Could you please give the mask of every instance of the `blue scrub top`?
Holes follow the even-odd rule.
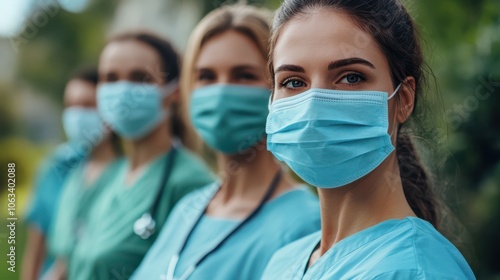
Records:
[[[466,261],[457,249],[428,222],[414,217],[408,217],[401,220],[388,220],[359,232],[342,240],[332,247],[306,271],[310,256],[321,240],[321,231],[301,239],[279,250],[271,259],[263,275],[262,280],[272,280],[285,279],[289,280],[346,279],[475,279],[474,275]]]
[[[304,187],[286,192],[267,202],[256,216],[227,239],[223,245],[207,257],[192,273],[188,280],[204,279],[231,280],[250,280],[259,279],[273,253],[280,248],[291,242],[318,230],[320,226],[319,204],[317,197]],[[131,279],[165,279],[169,263],[174,255],[178,253],[183,242],[199,216],[211,199],[218,188],[218,184],[213,184],[205,188],[194,192],[187,196],[176,206],[153,246],[133,275]],[[212,247],[220,242],[240,221],[210,217],[205,215],[195,228],[180,257],[175,273],[176,278],[181,275],[202,256],[206,254]]]
[[[78,153],[70,144],[62,144],[48,157],[42,163],[37,173],[34,187],[34,191],[31,198],[25,218],[27,224],[38,229],[46,237],[53,222],[62,189],[70,171],[74,169],[81,161],[86,156],[82,153]],[[51,265],[53,261],[53,256],[46,256],[41,273],[44,273]]]

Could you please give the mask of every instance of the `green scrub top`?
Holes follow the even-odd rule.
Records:
[[[73,253],[69,266],[69,279],[78,280],[128,279],[138,266],[149,249],[156,239],[160,230],[174,205],[185,195],[214,181],[212,174],[204,164],[192,154],[182,148],[178,148],[170,176],[164,188],[154,219],[156,223],[156,232],[149,238],[144,240],[133,232],[133,224],[145,213],[149,211],[157,193],[167,158],[169,153],[160,156],[147,166],[140,177],[130,186],[126,186],[125,181],[126,174],[129,169],[129,162],[125,161],[119,166],[117,174],[109,187],[96,204],[89,217],[89,225]]]
[[[76,243],[82,235],[87,225],[89,212],[98,198],[110,184],[115,177],[124,160],[123,158],[119,158],[108,164],[96,180],[90,184],[85,183],[85,176],[86,162],[82,162],[76,169],[71,172],[63,188],[56,214],[54,222],[49,232],[49,255],[68,260]]]

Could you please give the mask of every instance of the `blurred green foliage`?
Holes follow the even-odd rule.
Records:
[[[434,112],[430,121],[423,124],[428,127],[429,135],[422,136],[424,141],[430,142],[439,153],[423,151],[427,162],[434,162],[438,190],[445,195],[448,203],[470,235],[469,248],[476,256],[468,256],[479,279],[500,279],[499,243],[500,231],[500,112],[498,105],[500,101],[500,0],[404,0],[405,3],[420,27],[429,64],[435,75],[435,80],[431,80],[428,92],[430,103]],[[19,48],[16,80],[10,85],[2,86],[0,96],[4,102],[0,102],[0,139],[11,139],[0,144],[2,152],[1,163],[15,159],[22,166],[23,186],[33,179],[35,165],[46,148],[11,136],[19,134],[19,117],[11,104],[16,104],[8,93],[15,92],[19,85],[27,84],[41,92],[54,102],[61,104],[63,88],[70,72],[78,65],[96,63],[101,48],[104,42],[106,31],[119,1],[93,1],[91,6],[82,13],[76,14],[60,11],[48,20],[46,26],[38,27],[34,36],[25,43],[19,43]],[[228,1],[216,0],[196,1],[205,13]],[[247,1],[274,9],[280,5],[278,0]]]
[[[469,260],[474,266],[476,276],[481,279],[500,279],[500,265],[499,261],[500,243],[496,240],[500,235],[500,113],[498,106],[500,102],[500,1],[452,0],[433,1],[429,0],[407,1],[419,25],[426,43],[428,61],[436,76],[436,82],[444,104],[436,104],[435,109],[440,115],[444,115],[444,122],[438,121],[434,125],[439,126],[439,147],[447,156],[437,160],[442,162],[443,177],[439,181],[447,183],[447,201],[468,231],[475,256],[469,256]]]

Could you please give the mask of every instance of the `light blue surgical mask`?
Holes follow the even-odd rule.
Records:
[[[392,98],[399,89],[399,85],[392,95],[388,98],[388,93],[376,91],[346,91],[323,89],[311,89],[295,96],[276,100],[271,104],[266,126],[268,150],[272,152],[277,159],[284,162],[300,177],[309,184],[321,188],[335,188],[343,186],[355,181],[373,171],[394,149],[388,131],[388,99]]]
[[[226,154],[235,154],[243,151],[255,145],[265,137],[265,127],[268,110],[267,104],[271,93],[269,89],[261,87],[219,84],[199,88],[193,91],[190,104],[190,114],[194,127],[203,140],[211,147]]]
[[[104,126],[98,112],[95,108],[73,107],[69,107],[64,110],[62,116],[63,127],[68,139],[70,143],[76,147],[90,151],[94,147],[102,141],[107,130]]]
[[[119,81],[117,82],[107,83],[103,84],[98,87],[98,110],[102,117],[105,123],[109,125],[117,134],[126,139],[134,140],[142,138],[154,130],[161,123],[167,118],[168,111],[162,107],[164,98],[172,93],[177,86],[177,82],[173,81],[163,87],[158,86],[154,84],[138,83],[127,81]]]

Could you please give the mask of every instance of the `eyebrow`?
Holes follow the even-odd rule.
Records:
[[[349,58],[335,61],[331,62],[328,66],[328,71],[334,70],[334,69],[350,65],[355,64],[362,64],[374,69],[376,68],[373,64],[366,60],[359,58],[353,57],[355,58]]]
[[[331,62],[328,66],[328,71],[334,70],[334,69],[354,64],[362,64],[374,69],[376,68],[373,64],[366,60],[359,58],[346,58],[348,59],[344,59]],[[288,64],[284,64],[276,68],[274,72],[276,73],[284,71],[296,72],[305,73],[305,69],[303,67],[296,65]]]
[[[258,69],[258,67],[253,65],[237,65],[239,66],[235,66],[231,68],[232,71],[236,71],[249,70],[254,70]]]
[[[295,72],[305,73],[305,69],[303,67],[295,65],[288,64],[284,64],[282,65],[281,65],[274,70],[275,73],[286,71]]]
[[[258,67],[254,65],[247,64],[245,65],[238,65],[231,67],[230,71],[252,70],[258,69]],[[196,71],[212,71],[212,68],[208,66],[206,67],[199,67],[194,70]]]

